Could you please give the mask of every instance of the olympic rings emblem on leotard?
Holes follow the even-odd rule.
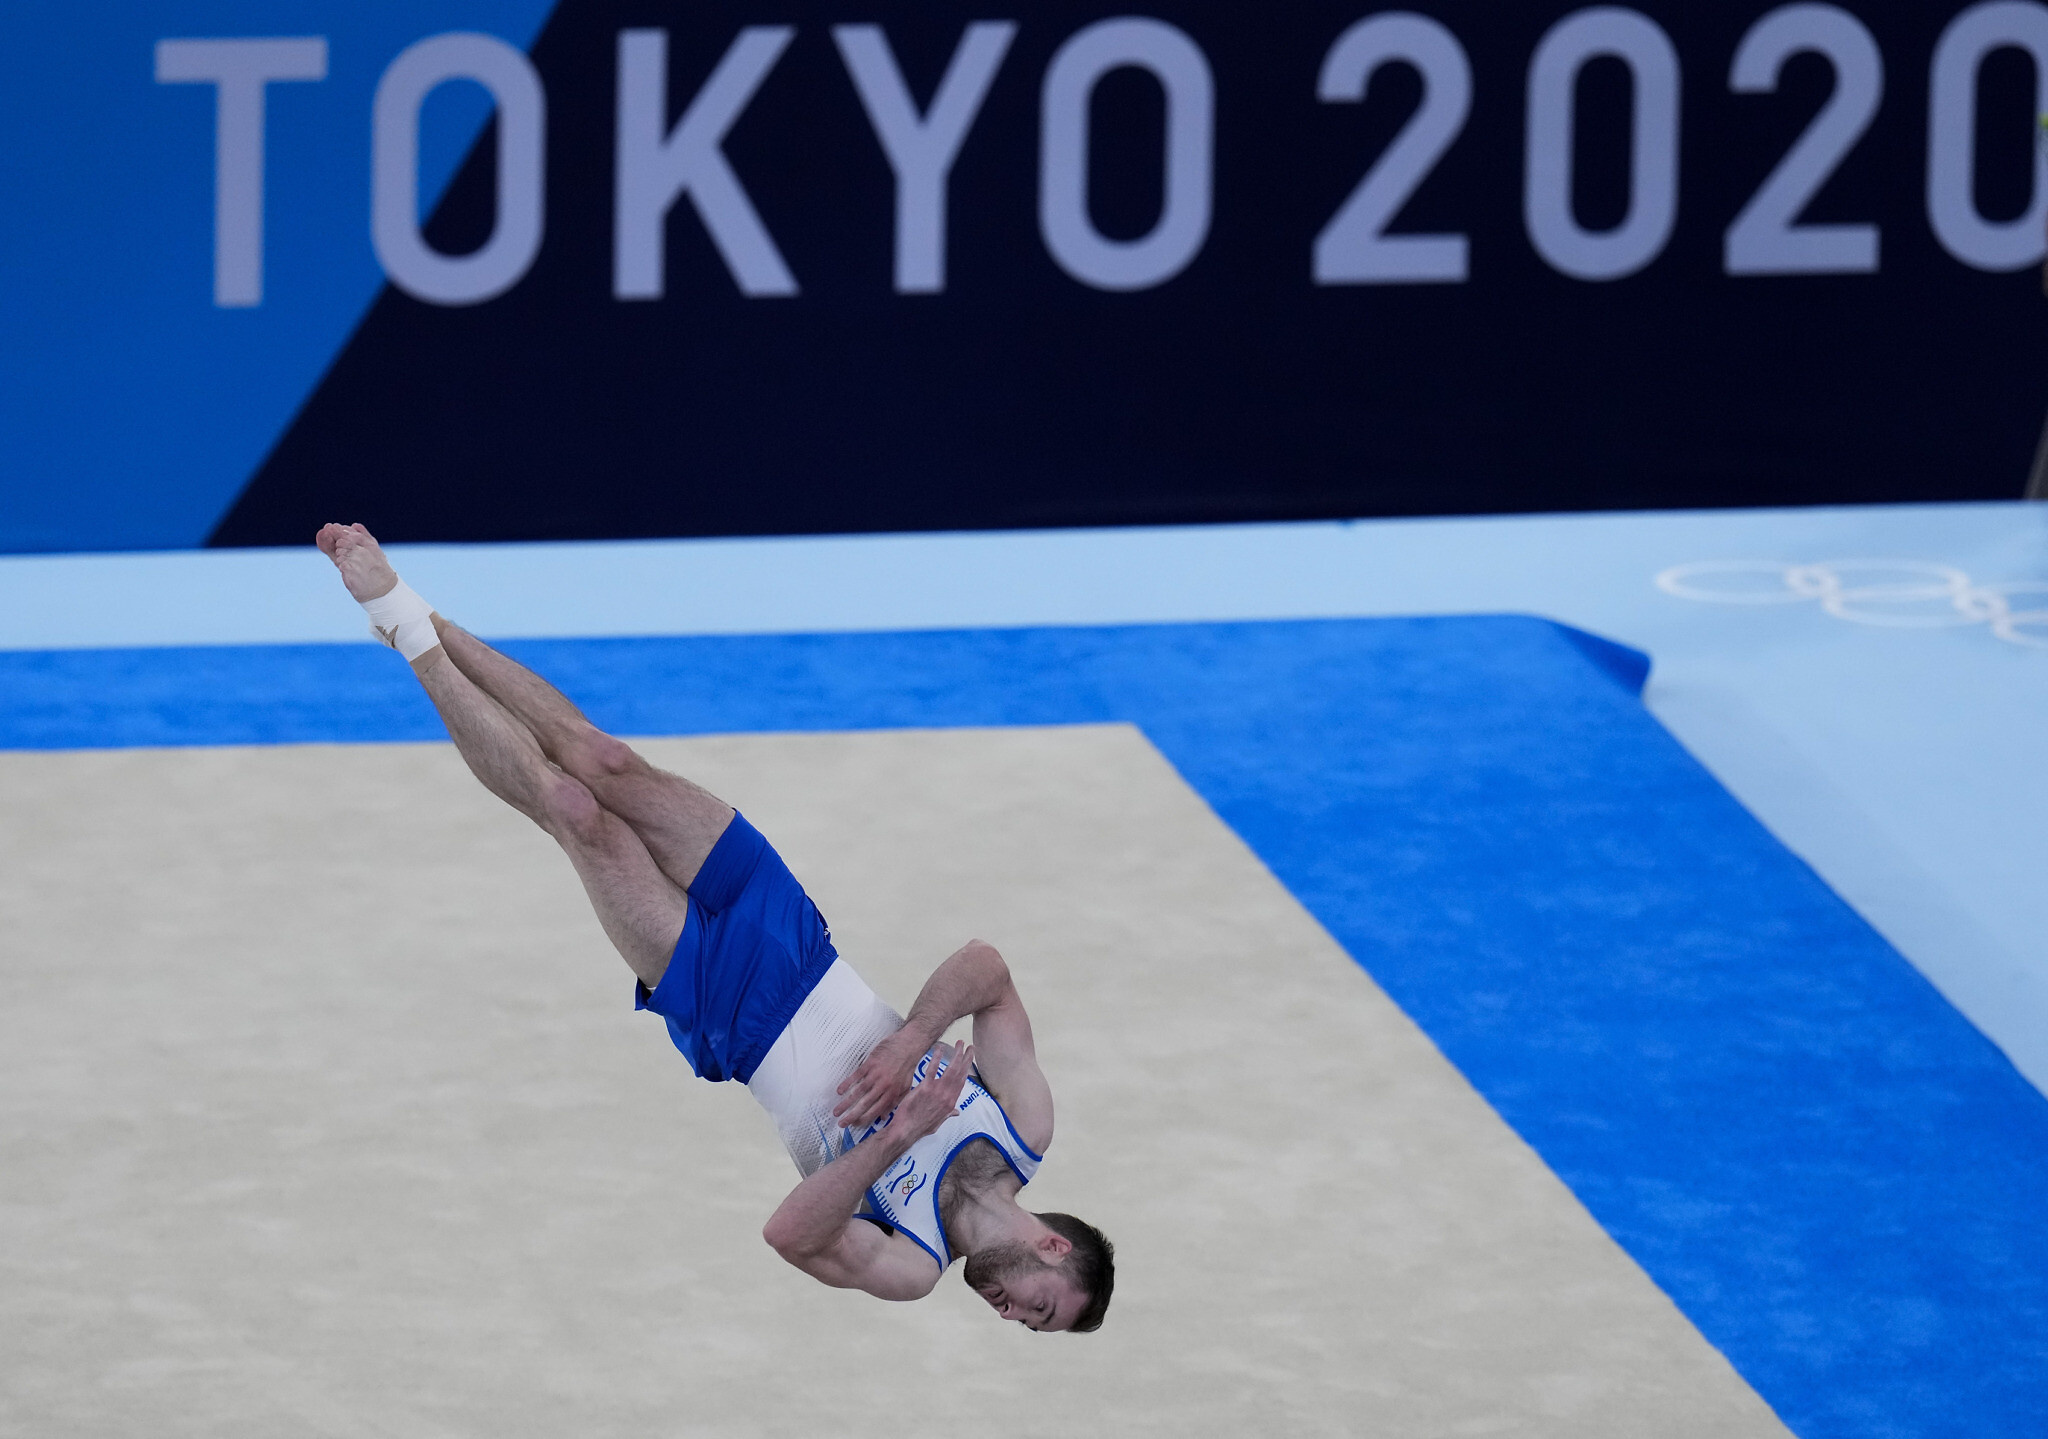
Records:
[[[1752,560],[1715,560],[1676,565],[1655,575],[1654,584],[1665,593],[1688,600],[1732,606],[1763,606],[1815,602],[1832,617],[1870,626],[1905,629],[1939,629],[1983,624],[2000,640],[2029,647],[2048,648],[2048,603],[2026,606],[2015,605],[2015,596],[2048,595],[2048,581],[2031,580],[1978,583],[1956,567],[1920,560],[1888,559],[1850,559],[1810,563]]]

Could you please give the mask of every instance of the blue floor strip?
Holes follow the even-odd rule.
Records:
[[[607,729],[646,734],[1130,721],[1135,723],[1523,1136],[1800,1436],[2037,1436],[2048,1394],[2048,1100],[1686,754],[1638,703],[1642,657],[1556,624],[1519,617],[1456,618],[815,636],[539,641],[504,646],[555,681]],[[442,730],[400,662],[367,646],[0,653],[0,748],[435,740]],[[1246,1035],[1244,1062],[1284,1054],[1285,1036]]]

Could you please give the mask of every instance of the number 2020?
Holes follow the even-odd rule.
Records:
[[[1678,201],[1680,63],[1670,39],[1651,19],[1633,10],[1602,5],[1567,15],[1542,36],[1528,70],[1522,217],[1532,246],[1552,268],[1580,280],[1609,282],[1638,272],[1658,257],[1672,236]],[[1794,3],[1772,10],[1750,26],[1735,50],[1727,82],[1738,95],[1773,92],[1789,59],[1809,52],[1825,59],[1834,75],[1832,95],[1729,225],[1724,238],[1724,269],[1729,275],[1865,274],[1879,269],[1880,234],[1876,224],[1801,224],[1797,218],[1863,136],[1884,98],[1884,60],[1870,31],[1850,12],[1826,3]],[[1389,63],[1406,63],[1422,77],[1422,99],[1414,113],[1318,235],[1312,250],[1313,279],[1323,285],[1457,283],[1469,278],[1469,242],[1464,234],[1389,234],[1386,229],[1461,133],[1472,103],[1471,67],[1461,43],[1441,22],[1410,12],[1382,12],[1359,21],[1340,34],[1325,56],[1316,87],[1324,103],[1362,102],[1375,72]],[[1925,201],[1932,233],[1951,256],[1976,270],[2008,272],[2034,264],[2048,251],[2048,175],[2037,157],[2028,209],[2013,220],[1988,220],[1978,208],[1974,188],[1978,74],[1992,51],[2017,47],[2033,60],[2037,109],[2048,114],[2048,7],[2031,0],[1985,0],[1960,12],[1940,35],[1931,61]],[[1630,72],[1632,91],[1628,202],[1620,223],[1603,231],[1582,227],[1572,206],[1575,89],[1584,65],[1603,56],[1620,60]]]

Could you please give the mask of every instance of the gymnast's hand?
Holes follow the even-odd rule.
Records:
[[[837,1093],[843,1097],[834,1109],[834,1117],[845,1128],[858,1130],[888,1115],[911,1089],[915,1069],[927,1049],[906,1026],[875,1045],[859,1068],[838,1086]]]
[[[906,1141],[913,1142],[932,1133],[950,1116],[972,1068],[973,1048],[963,1041],[948,1049],[942,1046],[934,1050],[935,1061],[947,1065],[943,1073],[929,1076],[911,1091],[898,1110],[894,1125],[904,1125]]]

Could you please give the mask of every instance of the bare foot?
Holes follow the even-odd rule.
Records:
[[[329,522],[316,535],[316,545],[333,561],[352,597],[359,601],[374,599],[390,592],[398,584],[398,578],[377,541],[361,523],[344,526]]]

